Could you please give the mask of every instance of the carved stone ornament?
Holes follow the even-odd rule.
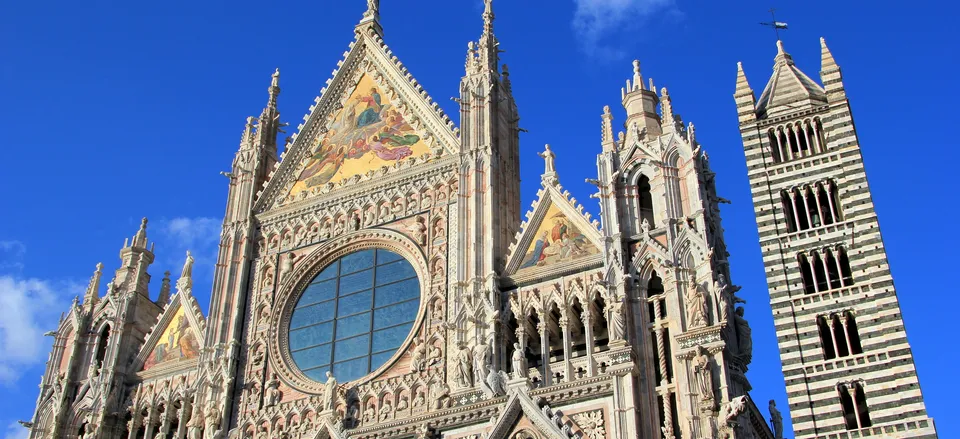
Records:
[[[572,419],[583,432],[583,439],[606,439],[606,433],[604,425],[604,419],[602,410],[598,410],[578,413],[571,416]]]

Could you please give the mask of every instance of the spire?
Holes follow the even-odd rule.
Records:
[[[271,109],[276,109],[277,103],[277,98],[280,92],[279,82],[280,74],[279,68],[276,69],[272,76],[271,85],[268,89],[269,96],[268,103],[267,107]]]
[[[663,132],[676,132],[675,119],[670,96],[666,87],[661,88],[661,111],[662,123],[661,123]]]
[[[99,286],[102,274],[103,264],[101,263],[97,263],[95,272],[89,282],[84,298],[84,305],[92,309],[99,301]]]
[[[156,302],[159,306],[163,307],[170,299],[170,271],[165,271],[164,276],[161,282],[161,286],[158,298]]]
[[[828,100],[834,100],[838,98],[843,99],[845,96],[842,80],[842,73],[825,41],[821,36],[820,40],[821,50],[821,66],[820,75],[824,88],[828,95]]]
[[[738,71],[737,72],[736,89],[735,96],[740,96],[748,93],[752,95],[753,92],[750,86],[746,77],[743,69],[742,62],[738,62],[737,67]]]
[[[480,63],[490,71],[497,71],[499,66],[499,55],[498,42],[495,36],[493,24],[495,17],[493,10],[492,0],[484,0],[485,6],[484,11],[482,16],[484,23],[483,33],[480,39],[479,44]]]
[[[609,106],[604,106],[602,117],[602,143],[604,152],[611,151],[615,151],[617,146],[613,136],[613,132],[612,123],[613,117]]]
[[[371,29],[382,37],[382,27],[380,24],[379,6],[380,2],[379,0],[367,0],[367,8],[356,28],[357,31],[362,31],[367,29]]]
[[[823,88],[796,67],[791,56],[785,51],[782,41],[777,40],[777,54],[774,60],[773,73],[756,103],[756,113],[758,117],[763,118],[790,113],[816,107],[827,102],[826,95]]]
[[[775,58],[775,69],[780,66],[787,65],[793,66],[794,64],[792,56],[785,52],[782,40],[777,40],[777,48],[778,52]]]
[[[143,217],[140,228],[133,238],[129,246],[146,249],[147,241],[146,231],[148,219]]]

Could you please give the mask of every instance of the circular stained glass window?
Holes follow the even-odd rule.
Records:
[[[352,253],[339,259],[322,270],[303,291],[292,314],[289,330],[289,344],[292,357],[298,368],[308,377],[319,382],[324,382],[326,372],[331,371],[340,382],[352,381],[364,376],[380,367],[392,357],[410,333],[417,316],[420,304],[420,283],[413,266],[398,254],[382,249],[370,249]]]

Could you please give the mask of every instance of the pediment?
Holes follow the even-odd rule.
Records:
[[[517,437],[524,439],[540,438],[547,439],[569,439],[575,437],[571,428],[574,424],[558,410],[553,410],[543,402],[539,404],[531,399],[529,395],[521,389],[512,389],[505,406],[487,437],[489,439],[510,439]]]
[[[505,274],[510,275],[522,271],[542,269],[570,263],[593,256],[602,257],[602,236],[595,222],[590,221],[588,215],[583,213],[583,207],[579,205],[557,184],[545,184],[521,228],[514,243],[510,249]]]
[[[376,33],[357,32],[355,40],[323,90],[310,110],[259,199],[255,209],[258,213],[295,204],[322,194],[367,180],[389,178],[389,174],[407,169],[411,166],[435,161],[444,155],[458,153],[459,144],[452,121],[445,115],[397,59]]]
[[[169,369],[183,364],[194,365],[204,345],[203,330],[205,323],[204,318],[188,290],[178,292],[164,308],[134,362],[133,369],[145,372],[154,369]]]

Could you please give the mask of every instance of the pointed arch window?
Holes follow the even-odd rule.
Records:
[[[654,207],[650,181],[648,177],[644,175],[641,175],[637,183],[638,218],[640,219],[640,225],[646,220],[651,229],[656,227],[654,212]]]

